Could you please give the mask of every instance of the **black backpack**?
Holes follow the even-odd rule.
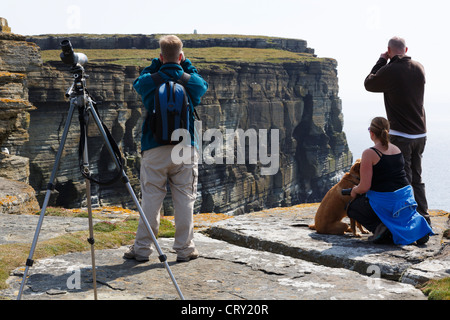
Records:
[[[189,131],[191,116],[191,108],[189,102],[187,91],[185,87],[191,76],[187,73],[183,73],[183,74],[178,81],[169,80],[165,81],[158,72],[151,75],[151,76],[156,85],[153,113],[149,114],[150,120],[150,127],[157,142],[164,145],[171,144],[177,144],[182,141],[182,137],[178,140],[172,141],[171,136],[174,131],[178,129],[185,129]]]

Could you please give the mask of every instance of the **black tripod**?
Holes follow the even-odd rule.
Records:
[[[86,179],[86,190],[89,221],[89,230],[90,236],[87,240],[91,245],[92,270],[93,274],[94,298],[97,299],[94,241],[91,201],[90,174],[88,157],[87,138],[87,121],[90,114],[94,120],[114,161],[122,180],[131,196],[139,212],[140,216],[152,238],[154,244],[159,254],[159,259],[164,265],[181,299],[184,300],[182,293],[173,275],[167,262],[167,257],[163,253],[159,245],[147,219],[132,188],[128,178],[122,166],[122,160],[116,144],[110,135],[108,130],[102,123],[98,115],[93,102],[86,89],[86,78],[83,66],[79,63],[87,63],[87,58],[82,62],[78,59],[75,60],[75,64],[71,69],[74,79],[73,83],[66,93],[66,97],[70,97],[70,107],[59,147],[49,182],[32,244],[17,299],[20,300],[26,282],[28,270],[33,264],[33,256],[51,193],[55,188],[54,183],[72,118],[73,117],[75,106],[79,108],[81,132],[80,145],[80,155],[82,158],[82,172]],[[72,61],[74,54],[69,41],[65,40],[70,45]],[[61,44],[64,52],[64,40]],[[79,55],[85,55],[75,53],[75,59]]]

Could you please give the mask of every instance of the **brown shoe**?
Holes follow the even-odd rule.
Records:
[[[149,261],[149,257],[141,256],[136,254],[134,249],[134,245],[131,245],[128,249],[124,254],[123,257],[127,259],[134,259],[139,262],[145,262]]]
[[[177,262],[189,262],[191,260],[197,259],[199,256],[199,252],[195,249],[193,252],[186,256],[183,256],[177,255]]]

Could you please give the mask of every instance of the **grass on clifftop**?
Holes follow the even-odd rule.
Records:
[[[234,48],[226,47],[209,47],[207,48],[184,48],[185,56],[191,60],[194,65],[201,67],[206,67],[209,65],[220,65],[228,62],[271,63],[293,63],[307,61],[323,61],[323,58],[318,58],[306,53],[298,53],[277,49]],[[143,67],[148,66],[151,62],[152,58],[159,57],[160,49],[155,49],[151,50],[145,49],[86,49],[84,50],[75,50],[88,55],[89,63],[94,64],[103,64],[107,63],[128,66],[136,66]],[[45,50],[41,52],[43,62],[54,61],[60,61],[60,50]]]

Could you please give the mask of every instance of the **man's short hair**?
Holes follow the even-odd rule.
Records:
[[[161,51],[161,53],[165,61],[172,62],[178,62],[178,60],[179,56],[182,51],[183,45],[182,41],[176,36],[174,35],[168,35],[162,37],[159,42]]]
[[[406,43],[404,39],[396,36],[389,40],[388,47],[389,47],[397,53],[404,53],[406,49]]]

